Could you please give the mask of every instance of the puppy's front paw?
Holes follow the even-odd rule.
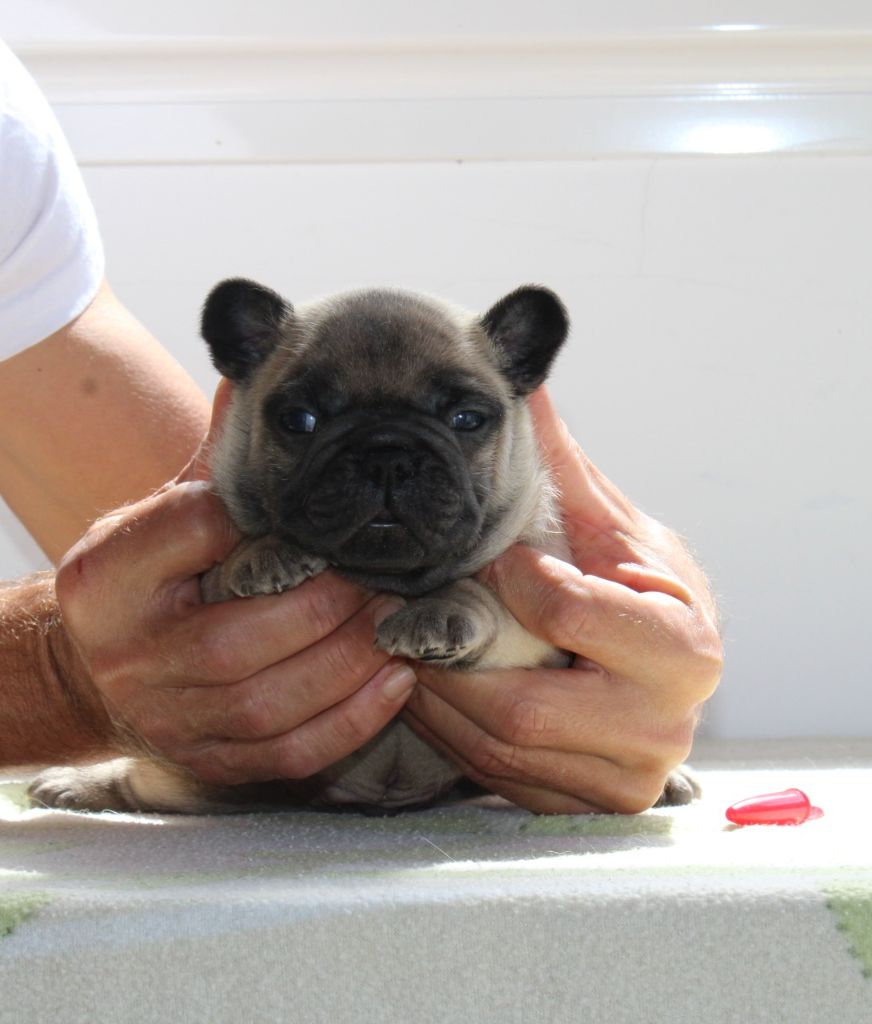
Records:
[[[440,662],[446,665],[472,660],[483,649],[489,639],[485,631],[466,607],[449,600],[425,598],[408,604],[382,621],[377,628],[376,646],[387,653],[429,662]]]
[[[243,540],[222,565],[217,566],[203,577],[201,588],[205,602],[223,601],[233,596],[244,597],[279,593],[294,588],[310,577],[318,574],[327,567],[323,559],[306,554],[298,548],[272,536]]]

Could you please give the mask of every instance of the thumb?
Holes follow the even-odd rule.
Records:
[[[489,568],[485,579],[517,620],[532,634],[548,641],[556,647],[590,659],[614,672],[634,678],[639,676],[641,666],[686,666],[688,646],[680,640],[687,632],[691,619],[680,595],[673,595],[660,588],[638,592],[620,582],[582,573],[575,567],[534,549],[516,545],[498,558]]]
[[[596,468],[570,433],[568,427],[560,417],[550,397],[543,386],[530,395],[528,402],[540,448],[559,492],[559,505],[567,525],[576,519],[597,526],[606,531],[631,529],[635,519],[633,506],[623,493]]]
[[[544,458],[550,467],[559,495],[559,504],[565,530],[575,558],[586,571],[621,584],[639,593],[662,593],[689,605],[693,599],[690,589],[676,574],[672,565],[663,559],[662,550],[667,534],[654,524],[660,531],[658,543],[651,544],[652,522],[635,508],[626,496],[594,466],[571,435],[544,389],[540,388],[530,396],[529,405]]]
[[[208,433],[191,459],[176,477],[173,483],[178,483],[199,480],[208,480],[211,476],[211,455],[214,444],[221,431],[232,396],[232,383],[226,378],[222,377],[217,387],[213,401],[211,418]]]

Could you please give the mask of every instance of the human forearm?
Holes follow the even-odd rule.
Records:
[[[103,705],[82,669],[65,633],[55,597],[53,574],[43,573],[18,582],[0,585],[0,767],[66,762],[104,755],[116,751],[111,723]]]
[[[183,369],[114,297],[105,282],[90,306],[78,318],[44,341],[0,364],[0,493],[52,560],[57,560],[100,514],[145,496],[175,476],[189,459],[208,429],[209,404],[203,394]]]

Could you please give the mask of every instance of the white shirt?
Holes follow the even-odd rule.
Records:
[[[11,51],[0,41],[0,361],[44,339],[74,319],[92,300],[104,275],[104,254],[94,211],[72,153],[55,118],[38,87]]]

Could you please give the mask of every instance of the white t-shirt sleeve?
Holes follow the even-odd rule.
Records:
[[[48,337],[82,312],[93,298],[104,275],[104,255],[95,214],[73,155],[47,102],[30,76],[10,50],[0,41],[0,361]]]

